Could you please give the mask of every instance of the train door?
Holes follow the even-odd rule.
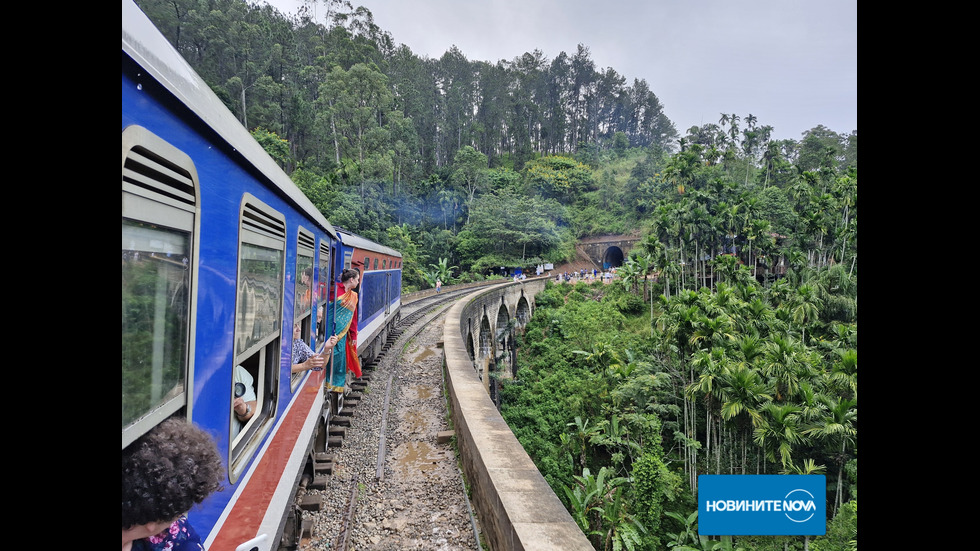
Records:
[[[313,320],[315,281],[314,264],[315,242],[312,232],[298,227],[296,271],[295,270],[294,293],[293,324],[289,331],[291,335],[307,343],[312,343],[311,336],[315,330]],[[291,373],[291,391],[295,391],[297,386],[307,372]],[[297,362],[294,357],[290,362]]]
[[[386,272],[386,279],[384,287],[385,291],[384,303],[385,305],[385,319],[390,313],[391,306],[392,296],[391,298],[392,292],[391,284],[392,280],[392,272]]]
[[[330,240],[321,240],[319,247],[317,282],[317,313],[315,322],[316,330],[316,336],[314,350],[321,353],[328,334],[327,328],[332,325],[332,320],[328,319],[328,303],[331,298],[332,283],[335,279],[334,268],[336,264],[336,247],[331,245]]]

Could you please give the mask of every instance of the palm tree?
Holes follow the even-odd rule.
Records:
[[[757,277],[757,262],[752,260],[752,246],[757,240],[762,244],[771,246],[775,241],[771,234],[772,230],[772,223],[768,220],[754,219],[748,224],[747,240],[749,245],[748,250],[748,255],[749,265],[752,266],[753,277]]]
[[[691,336],[691,344],[703,348],[702,344],[705,343],[711,347],[726,347],[736,340],[734,324],[730,316],[725,313],[720,313],[712,316],[700,316],[697,322],[697,328]]]
[[[765,355],[762,366],[762,373],[772,380],[776,402],[783,402],[797,393],[800,379],[799,372],[806,370],[801,368],[800,364],[804,362],[803,352],[796,342],[788,334],[772,335],[765,348]]]
[[[834,362],[831,373],[828,376],[828,384],[842,395],[857,398],[857,350],[854,348],[847,348],[837,351],[838,360]]]
[[[772,400],[768,388],[757,370],[743,362],[728,364],[727,369],[720,378],[719,384],[721,401],[720,414],[724,421],[734,422],[741,436],[742,446],[742,454],[741,467],[743,473],[747,472],[747,444],[753,429],[761,425],[763,420],[759,409],[762,404]]]
[[[776,321],[774,310],[770,304],[760,297],[755,297],[745,304],[742,318],[743,322],[742,327],[739,329],[744,332],[750,331],[757,335],[764,334],[775,328]]]
[[[823,302],[819,297],[818,292],[818,288],[813,284],[803,284],[798,287],[792,299],[791,309],[793,321],[799,325],[801,330],[801,341],[805,342],[807,325],[819,318],[819,309]]]
[[[834,513],[843,501],[843,495],[842,486],[844,466],[849,458],[847,451],[855,446],[857,438],[857,399],[839,398],[822,395],[818,397],[825,407],[825,415],[813,423],[810,427],[803,431],[804,435],[814,437],[818,440],[825,443],[834,450],[834,462],[838,468],[837,483],[834,506]]]
[[[647,276],[653,265],[653,257],[649,254],[644,255],[636,255],[634,259],[636,263],[637,273],[638,277],[643,277],[643,300],[647,301],[647,291],[648,283]]]
[[[792,458],[793,447],[807,441],[802,433],[803,428],[799,425],[799,407],[793,404],[777,404],[773,402],[769,402],[762,407],[762,422],[754,429],[754,440],[762,449],[767,458],[774,463],[778,460],[784,470],[793,463]]]
[[[698,379],[686,388],[686,396],[693,401],[698,395],[702,395],[705,408],[706,429],[705,438],[705,456],[711,459],[712,427],[719,415],[717,411],[717,400],[715,394],[716,379],[724,373],[727,359],[724,354],[724,350],[720,348],[712,348],[710,352],[705,350],[698,351],[692,361],[692,366],[699,371]],[[720,474],[720,452],[716,449],[716,474]]]
[[[631,256],[617,271],[617,275],[622,283],[626,291],[632,292],[635,294],[637,289],[639,273],[639,266]]]
[[[733,145],[737,143],[737,137],[739,128],[737,123],[740,117],[735,114],[731,114],[729,118],[730,126],[729,132],[729,136]]]
[[[777,142],[769,141],[766,145],[762,158],[765,169],[765,177],[763,189],[767,189],[769,180],[772,173],[780,156],[780,150]]]

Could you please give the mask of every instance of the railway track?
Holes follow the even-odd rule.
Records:
[[[478,522],[473,516],[452,444],[443,386],[441,341],[443,317],[449,306],[473,289],[443,292],[402,305],[401,317],[387,338],[381,353],[366,367],[356,404],[349,410],[341,440],[331,438],[330,457],[331,470],[324,485],[302,485],[297,501],[303,513],[303,534],[295,550],[386,550],[419,549],[479,550]]]

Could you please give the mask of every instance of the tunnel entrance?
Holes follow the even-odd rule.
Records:
[[[602,258],[602,263],[603,271],[614,267],[619,267],[623,265],[624,259],[624,255],[623,250],[616,246],[612,246],[605,251]]]

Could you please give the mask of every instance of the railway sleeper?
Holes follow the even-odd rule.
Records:
[[[322,475],[315,476],[313,480],[310,483],[309,488],[315,490],[325,490],[329,482],[330,477],[333,473],[333,467],[331,466],[329,471]]]
[[[314,524],[314,520],[311,518],[305,518],[302,523],[301,533],[301,537],[305,539],[312,538],[312,532]]]
[[[317,473],[326,466],[332,465],[334,462],[334,455],[330,453],[324,452],[318,452],[313,455],[314,465],[314,469]]]
[[[349,427],[351,424],[351,420],[350,416],[332,416],[330,423],[331,426],[340,426]]]
[[[318,511],[322,509],[324,505],[324,500],[323,496],[317,495],[306,495],[301,498],[299,505],[302,510],[311,511]]]

